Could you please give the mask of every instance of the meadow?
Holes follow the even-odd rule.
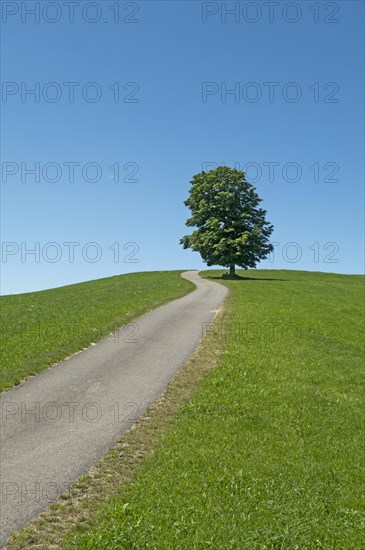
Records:
[[[180,297],[194,289],[194,285],[180,277],[181,270],[168,272],[146,272],[121,275],[38,292],[5,296],[0,297],[1,345],[0,391],[19,383],[28,376],[34,375],[70,355],[81,350],[124,325],[167,301]]]
[[[68,546],[74,549],[181,549],[185,548],[254,549],[363,549],[364,506],[363,341],[364,277],[305,272],[257,270],[239,273],[246,278],[229,281],[220,279],[221,271],[205,272],[203,276],[224,282],[231,290],[226,320],[212,328],[224,347],[218,365],[207,374],[194,397],[180,408],[168,433],[161,438],[153,455],[147,459],[136,477],[107,505],[103,505],[92,528],[78,534]]]
[[[220,314],[208,330],[201,346],[159,399],[96,465],[27,527],[13,536],[6,547],[12,550],[25,548],[110,549],[196,549],[207,548],[227,550],[361,550],[365,548],[363,536],[364,522],[364,362],[364,277],[294,271],[251,270],[238,272],[241,277],[235,280],[223,279],[221,271],[206,271],[201,275],[229,286],[230,293]]]

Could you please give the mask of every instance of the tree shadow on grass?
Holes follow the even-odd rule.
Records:
[[[288,281],[288,279],[276,278],[251,277],[243,277],[239,275],[234,276],[236,277],[230,277],[227,273],[227,275],[224,274],[220,276],[206,276],[205,278],[209,279],[229,281],[282,281],[280,282]]]

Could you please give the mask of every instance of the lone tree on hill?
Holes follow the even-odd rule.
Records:
[[[257,194],[254,186],[246,181],[244,172],[231,168],[222,166],[208,172],[203,171],[192,178],[188,199],[183,203],[191,209],[191,216],[185,224],[190,227],[196,227],[192,234],[184,236],[180,241],[184,249],[190,248],[194,251],[198,251],[208,266],[217,265],[229,267],[229,276],[235,278],[235,265],[244,269],[254,268],[259,261],[265,259],[274,247],[268,242],[274,227],[265,219],[266,211],[258,206],[262,201]]]

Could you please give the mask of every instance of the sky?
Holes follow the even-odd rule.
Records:
[[[192,230],[184,225],[190,213],[184,204],[193,174],[224,164],[245,170],[248,181],[254,184],[275,230],[271,237],[275,252],[256,267],[268,269],[294,269],[356,274],[364,272],[364,189],[363,80],[364,4],[360,1],[281,2],[119,1],[50,1],[2,2],[2,113],[1,182],[2,207],[1,294],[29,292],[136,271],[206,268],[198,253],[181,249],[180,238]]]

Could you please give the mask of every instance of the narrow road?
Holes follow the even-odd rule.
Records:
[[[1,453],[0,457],[1,507],[1,546],[11,532],[20,528],[66,490],[69,485],[92,466],[114,442],[116,438],[126,432],[135,421],[163,390],[197,347],[205,331],[227,294],[225,286],[200,278],[197,271],[187,271],[182,276],[197,285],[196,290],[184,297],[171,302],[156,309],[85,350],[56,365],[1,395]]]

